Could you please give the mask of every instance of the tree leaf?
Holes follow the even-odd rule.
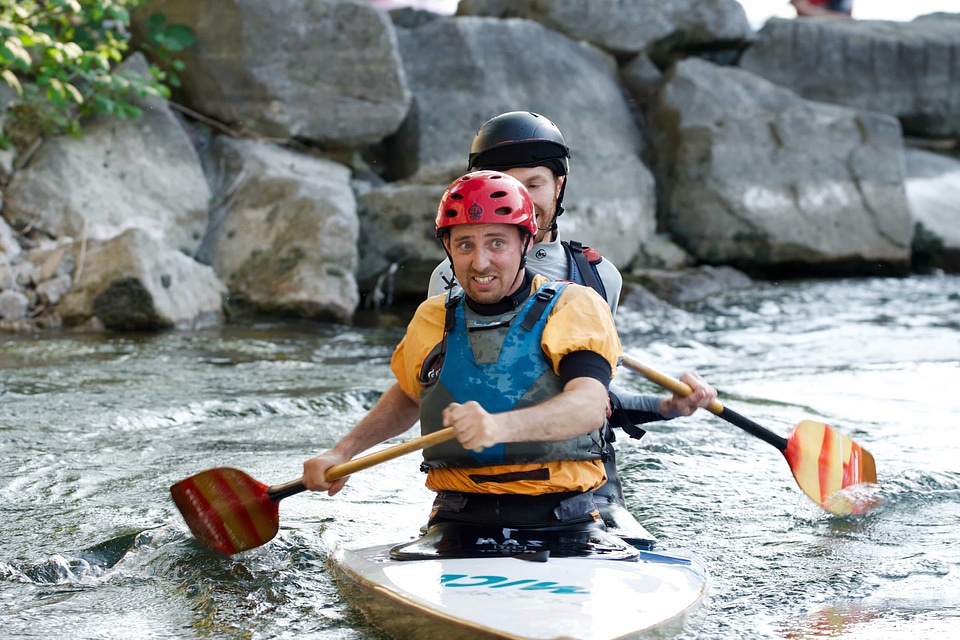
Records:
[[[23,94],[23,88],[17,77],[11,70],[7,69],[0,72],[0,74],[12,89],[13,88],[22,98]]]
[[[80,46],[73,42],[68,42],[63,45],[63,50],[66,55],[69,59],[75,59],[80,58],[83,54],[83,50]]]
[[[80,92],[74,85],[66,82],[63,86],[67,93],[69,93],[77,104],[84,104],[84,97]]]
[[[4,45],[14,58],[20,60],[25,65],[29,67],[32,63],[32,59],[26,49],[18,38],[12,37],[8,37],[4,43]]]

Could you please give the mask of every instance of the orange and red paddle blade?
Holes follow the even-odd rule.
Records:
[[[810,421],[803,421],[796,426],[789,436],[784,454],[799,486],[807,495],[825,509],[837,515],[860,514],[877,504],[876,496],[869,488],[877,483],[876,468],[873,456],[848,437],[821,423]]]
[[[204,545],[226,554],[232,554],[258,547],[272,539],[279,530],[279,506],[268,494],[269,487],[237,469],[222,467],[204,471],[178,482],[171,487],[172,497],[193,535]]]

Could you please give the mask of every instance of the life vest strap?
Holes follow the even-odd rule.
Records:
[[[606,298],[605,289],[597,274],[596,269],[594,265],[599,263],[602,259],[597,251],[583,246],[580,242],[574,241],[564,242],[561,243],[567,250],[574,262],[584,285],[593,289],[603,297]]]

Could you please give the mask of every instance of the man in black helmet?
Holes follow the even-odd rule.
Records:
[[[537,246],[528,256],[528,265],[534,271],[558,280],[569,280],[590,286],[608,301],[612,313],[616,313],[623,280],[617,268],[597,252],[576,242],[562,242],[558,235],[557,219],[563,212],[562,202],[569,170],[569,151],[557,126],[544,116],[525,111],[503,113],[487,121],[475,136],[469,157],[469,170],[487,169],[506,172],[521,181],[527,188],[534,202],[539,230],[536,240]],[[429,287],[430,296],[444,292],[452,286],[453,278],[449,264],[445,261],[434,270]]]
[[[501,114],[489,120],[480,128],[473,141],[469,157],[469,170],[495,170],[509,174],[525,185],[534,203],[538,228],[535,247],[527,254],[527,265],[532,271],[556,280],[568,280],[591,287],[607,300],[612,313],[616,313],[622,286],[622,277],[618,269],[596,251],[577,242],[560,241],[557,219],[563,212],[562,202],[569,170],[569,150],[558,127],[546,117],[529,111],[514,111]],[[632,437],[641,438],[645,431],[637,425],[692,414],[699,406],[693,398],[679,407],[677,398],[633,393],[611,384],[610,391],[611,414],[608,420],[612,426],[621,428]],[[622,487],[616,468],[613,433],[608,430],[605,465],[608,481],[593,493],[602,516],[609,530],[635,542],[650,539],[649,535],[625,508]],[[443,293],[456,285],[449,262],[443,261],[433,272],[427,293],[431,296]],[[712,398],[716,393],[697,373],[687,373],[683,379],[696,391],[703,390]]]

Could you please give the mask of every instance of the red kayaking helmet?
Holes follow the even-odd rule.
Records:
[[[472,143],[467,165],[470,170],[481,169],[502,170],[519,167],[547,166],[558,176],[565,175],[569,172],[569,150],[558,127],[546,117],[529,111],[512,111],[495,116],[482,125]]]
[[[537,232],[534,206],[530,196],[523,184],[511,176],[496,171],[484,170],[469,173],[457,179],[446,189],[439,203],[436,221],[436,237],[441,238],[444,230],[454,226],[468,224],[508,224],[518,226],[534,237]]]

